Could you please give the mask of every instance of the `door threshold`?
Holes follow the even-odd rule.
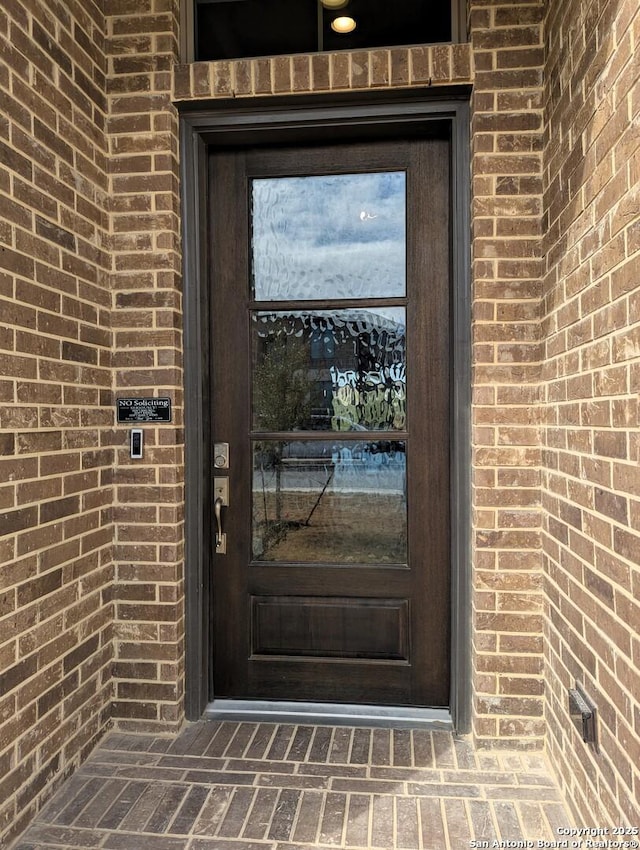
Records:
[[[224,699],[216,699],[206,707],[203,718],[210,720],[226,720],[323,725],[356,726],[391,728],[416,728],[454,732],[450,710],[443,708],[419,708],[415,707],[273,701]]]

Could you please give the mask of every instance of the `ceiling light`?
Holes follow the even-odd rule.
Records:
[[[349,0],[320,0],[322,6],[328,9],[334,10],[342,8],[348,5]]]
[[[356,22],[352,17],[346,16],[341,16],[334,19],[331,23],[331,28],[338,33],[344,34],[352,32],[356,27]]]

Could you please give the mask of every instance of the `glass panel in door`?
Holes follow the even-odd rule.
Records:
[[[372,307],[343,309],[253,312],[251,318],[253,401],[252,428],[265,431],[313,430],[334,431],[402,431],[406,429],[406,320],[404,307]]]
[[[255,179],[252,183],[251,204],[252,280],[255,300],[280,301],[348,298],[403,297],[406,291],[406,176],[404,171],[358,174],[342,174]]]
[[[318,562],[337,564],[369,563],[404,564],[407,559],[406,516],[406,476],[405,443],[401,441],[311,441],[298,438],[290,441],[260,440],[253,443],[253,492],[252,537],[253,558],[261,561]]]
[[[269,562],[352,564],[405,564],[407,560],[406,440],[397,438],[406,431],[406,259],[405,172],[370,173],[259,179],[252,182],[251,252],[254,301],[279,301],[283,309],[251,310],[253,466],[252,553],[254,560]],[[324,301],[322,309],[286,308],[286,302]],[[308,439],[307,432],[341,433],[341,439]],[[350,306],[339,306],[347,298]]]

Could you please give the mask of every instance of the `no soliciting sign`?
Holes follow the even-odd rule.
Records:
[[[171,398],[163,398],[143,397],[141,398],[117,398],[117,423],[142,422],[171,422]]]

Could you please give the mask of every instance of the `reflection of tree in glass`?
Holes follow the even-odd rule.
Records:
[[[287,334],[284,330],[277,330],[262,340],[263,346],[254,368],[253,381],[254,408],[258,427],[265,431],[287,431],[302,427],[310,416],[309,386],[307,381],[308,353],[304,342],[300,339]],[[281,485],[283,464],[282,457],[286,441],[269,441],[257,444],[256,448],[259,453],[263,492],[265,531],[265,549],[287,534],[287,524],[283,519],[283,499]],[[270,521],[268,516],[265,481],[265,466],[275,471],[275,521]]]
[[[309,389],[307,380],[308,356],[305,344],[302,340],[286,333],[285,329],[273,329],[267,337],[262,338],[263,349],[254,368],[254,407],[258,424],[261,430],[270,431],[284,431],[301,427],[310,414],[309,399]]]

